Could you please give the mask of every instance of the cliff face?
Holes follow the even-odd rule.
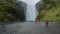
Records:
[[[36,9],[39,13],[39,10],[43,7],[44,3],[43,1],[38,1],[40,2],[36,3]]]
[[[16,8],[17,12],[16,10],[15,15],[16,16],[21,19],[19,20],[21,21],[25,21],[25,15],[27,7],[27,4],[21,1],[12,0],[8,0],[10,1],[8,2],[15,3]]]
[[[19,2],[17,2],[16,5],[16,9],[20,11],[17,11],[17,14],[22,21],[25,21],[25,16],[27,8],[27,4],[21,1]]]
[[[60,0],[56,0],[46,1],[46,0],[42,2],[46,2],[45,3],[41,9],[39,10],[39,14],[37,18],[40,20],[38,21],[45,21],[47,19],[50,21],[60,22],[59,20],[60,18]]]
[[[25,14],[26,10],[27,6],[26,8],[27,4],[21,1],[19,2],[15,0],[0,0],[0,22],[8,22],[21,21],[25,21]]]

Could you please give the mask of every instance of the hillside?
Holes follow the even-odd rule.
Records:
[[[44,0],[42,1],[46,4],[40,9],[39,13],[38,17],[37,17],[39,21],[45,21],[47,18],[49,21],[56,22],[60,22],[60,0],[53,0],[47,1],[49,0]]]
[[[7,0],[0,0],[0,22],[9,22],[20,21],[20,19],[14,15],[15,10],[16,11],[18,11],[14,8],[16,8],[14,3],[12,3]],[[14,11],[14,12],[13,12],[13,11]]]

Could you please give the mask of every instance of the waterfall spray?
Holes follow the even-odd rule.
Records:
[[[36,18],[38,14],[38,11],[36,10],[36,6],[35,6],[38,1],[41,1],[39,0],[19,0],[17,1],[22,1],[26,3],[27,3],[27,7],[26,16],[26,21],[35,21]]]

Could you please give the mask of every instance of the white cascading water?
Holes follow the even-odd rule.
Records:
[[[37,16],[38,12],[35,7],[36,3],[41,0],[19,0],[17,1],[22,1],[26,3],[27,3],[27,7],[26,16],[26,21],[35,21],[35,20]]]

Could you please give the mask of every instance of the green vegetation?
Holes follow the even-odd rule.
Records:
[[[43,1],[45,4],[40,10],[39,14],[37,18],[40,20],[38,21],[45,21],[47,19],[52,22],[56,22],[60,23],[60,0],[53,0],[47,1],[49,0],[43,0]],[[39,19],[39,17],[40,17],[40,18]]]
[[[17,10],[14,8],[16,8],[14,3],[8,2],[8,0],[0,0],[0,22],[9,22],[20,21],[20,19],[13,14],[15,12],[12,12]],[[15,10],[13,10],[13,9],[14,9]]]

